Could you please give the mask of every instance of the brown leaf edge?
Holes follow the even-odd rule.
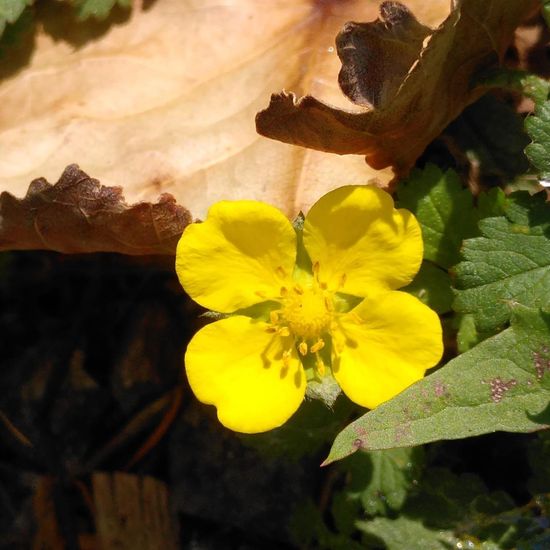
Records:
[[[44,249],[68,253],[113,252],[130,255],[174,255],[177,243],[184,229],[193,220],[189,211],[177,204],[174,197],[167,193],[162,193],[156,203],[142,202],[131,205],[126,204],[121,187],[109,187],[101,185],[99,181],[89,176],[75,164],[67,166],[57,183],[51,184],[43,178],[33,179],[24,198],[18,199],[8,192],[2,192],[0,196],[0,250],[17,250]]]

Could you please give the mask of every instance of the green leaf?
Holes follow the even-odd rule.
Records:
[[[450,126],[447,131],[452,135],[454,143],[465,153],[471,165],[476,167],[477,178],[482,182],[492,185],[499,183],[506,183],[529,170],[529,164],[524,151],[530,140],[525,131],[523,120],[511,106],[491,94],[487,94],[466,109]]]
[[[544,18],[547,25],[548,26],[550,26],[550,0],[542,0],[542,14]]]
[[[341,459],[360,449],[375,450],[411,446],[439,440],[463,438],[497,431],[526,432],[541,429],[550,424],[550,332],[550,314],[517,305],[513,309],[512,326],[506,330],[486,340],[471,350],[459,356],[431,375],[413,385],[394,398],[366,414],[346,427],[336,438],[325,464]]]
[[[346,469],[350,478],[349,484],[346,491],[350,499],[360,501],[367,515],[387,515],[392,511],[399,511],[403,505],[411,488],[419,477],[424,455],[422,447],[391,449],[381,451],[359,452],[347,458],[342,467]]]
[[[415,296],[432,309],[441,314],[448,312],[451,308],[454,296],[451,286],[451,280],[447,271],[443,270],[432,263],[424,260],[418,273],[412,283],[401,289]]]
[[[526,130],[533,142],[526,147],[525,152],[528,158],[537,171],[540,177],[545,180],[550,179],[550,101],[546,101],[538,104],[534,115],[526,118],[525,123]]]
[[[518,70],[503,68],[499,68],[480,75],[476,82],[477,85],[492,88],[506,89],[511,91],[518,92],[530,98],[538,104],[544,102],[550,94],[550,83],[548,80],[527,72]]]
[[[481,331],[494,331],[508,322],[511,310],[509,306],[517,302],[529,307],[544,307],[550,304],[550,206],[545,203],[546,193],[530,196],[524,192],[518,192],[507,200],[506,217],[487,218],[480,221],[479,227],[483,236],[465,241],[463,249],[465,260],[455,267],[456,287],[459,291],[453,307],[458,312],[473,314],[477,329]]]
[[[357,522],[357,527],[363,532],[382,541],[386,550],[402,550],[406,548],[408,550],[449,550],[449,548],[458,548],[457,543],[461,541],[456,538],[450,530],[436,530],[427,528],[420,521],[403,516],[396,519],[378,518],[368,521],[361,521]],[[367,548],[371,548],[370,544]]]
[[[123,8],[129,8],[131,5],[131,0],[73,0],[78,19],[83,20],[90,18],[94,18],[99,20],[104,19],[108,16],[116,4]]]
[[[447,269],[460,261],[459,252],[463,239],[476,234],[476,214],[473,207],[473,197],[468,189],[463,188],[457,175],[452,169],[444,173],[436,165],[428,164],[424,170],[414,170],[408,179],[400,183],[397,189],[399,205],[413,212],[421,225],[424,242],[424,258],[430,260]]]
[[[26,7],[31,5],[35,0],[0,0],[0,37],[5,29],[7,23],[13,24],[22,14]]]

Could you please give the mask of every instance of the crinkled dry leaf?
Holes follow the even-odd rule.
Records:
[[[458,0],[448,18],[431,34],[398,2],[383,2],[380,19],[372,23],[349,23],[337,38],[338,54],[344,64],[339,78],[344,92],[356,103],[375,106],[361,112],[353,112],[332,106],[309,95],[297,100],[293,93],[273,94],[269,107],[257,115],[257,129],[263,135],[285,142],[340,154],[363,154],[371,166],[377,168],[393,166],[397,173],[407,172],[428,144],[467,106],[483,93],[483,89],[470,85],[477,72],[499,63],[512,39],[515,28],[538,6],[538,0]]]
[[[44,248],[69,253],[103,251],[107,250],[127,254],[172,254],[184,226],[191,221],[189,213],[182,207],[177,205],[171,195],[163,193],[157,203],[140,203],[128,206],[124,201],[121,189],[117,187],[105,187],[80,170],[77,165],[70,165],[65,171],[57,183],[52,185],[42,178],[33,180],[24,199],[17,199],[7,192],[0,194],[0,249],[13,249]]]
[[[346,21],[375,19],[378,9],[377,0],[235,0],[227,3],[216,0],[157,0],[142,11],[135,9],[128,20],[100,28],[89,22],[75,24],[71,5],[43,12],[33,51],[26,67],[13,65],[25,55],[11,55],[0,60],[0,75],[8,75],[0,85],[0,188],[19,198],[25,195],[31,180],[41,177],[53,183],[67,165],[75,163],[108,188],[120,185],[127,203],[145,202],[152,211],[160,193],[169,193],[195,217],[203,218],[209,205],[219,200],[244,198],[264,200],[281,208],[292,218],[333,187],[375,179],[382,186],[392,178],[391,170],[377,171],[367,166],[361,157],[341,157],[279,143],[256,135],[254,117],[276,89],[308,90],[329,103],[343,106],[347,101],[336,85],[340,64],[334,50],[334,38]],[[78,212],[73,191],[66,200],[60,187],[49,205],[48,234],[35,224],[30,199],[4,198],[0,235],[0,248],[42,247],[65,251],[110,250],[139,252],[170,249],[172,224],[163,245],[121,206],[125,219],[114,232],[89,223],[89,216],[78,217]],[[449,0],[408,0],[404,2],[425,26],[435,27],[449,14]],[[71,212],[73,222],[63,221],[67,211]],[[117,219],[111,207],[110,224]],[[43,232],[32,235],[34,226]]]

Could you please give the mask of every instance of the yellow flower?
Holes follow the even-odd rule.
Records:
[[[205,326],[191,340],[184,358],[189,384],[200,401],[217,406],[220,423],[233,430],[248,433],[262,432],[282,425],[298,408],[304,397],[307,382],[332,375],[348,397],[360,405],[372,408],[389,399],[423,376],[426,369],[436,364],[442,355],[441,326],[437,315],[412,295],[395,290],[410,283],[420,266],[423,249],[420,227],[412,213],[402,209],[396,210],[389,194],[372,186],[346,186],[330,192],[313,205],[303,223],[303,231],[295,231],[288,219],[276,208],[257,201],[222,201],[212,206],[204,223],[192,224],[186,228],[177,248],[176,269],[182,286],[195,301],[208,309],[232,315]]]

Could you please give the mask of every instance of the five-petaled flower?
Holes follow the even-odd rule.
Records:
[[[330,192],[313,205],[303,223],[303,230],[296,230],[282,212],[267,204],[255,201],[223,201],[211,206],[206,221],[189,225],[184,232],[177,249],[176,268],[182,286],[195,301],[209,309],[231,315],[207,325],[197,332],[188,346],[184,362],[190,386],[200,401],[217,406],[219,420],[228,428],[245,433],[262,432],[282,425],[298,408],[304,397],[307,381],[333,375],[345,394],[357,404],[372,408],[389,399],[422,377],[427,369],[438,362],[442,353],[441,325],[438,316],[414,296],[396,289],[408,284],[419,269],[423,252],[421,230],[414,216],[406,210],[395,209],[390,194],[371,186],[346,186]]]

